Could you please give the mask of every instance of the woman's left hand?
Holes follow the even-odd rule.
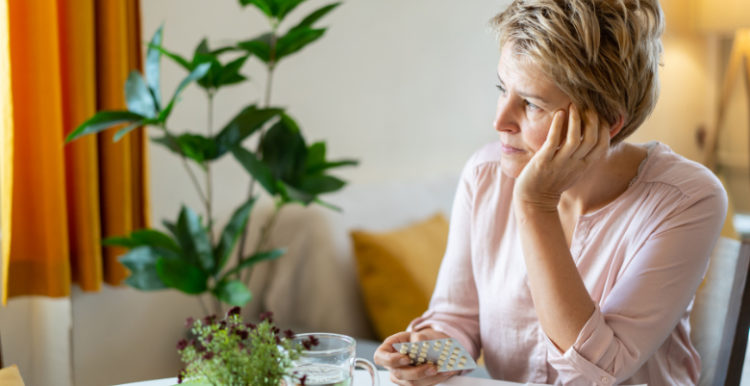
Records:
[[[568,115],[568,129],[566,138],[561,139],[566,113],[561,110],[556,113],[549,132],[545,142],[538,152],[534,155],[516,180],[514,190],[514,204],[528,205],[544,211],[556,211],[562,193],[574,185],[590,166],[594,162],[607,152],[610,143],[609,126],[606,121],[601,123],[598,116],[593,112],[586,113],[586,119],[584,123],[577,109],[571,104]]]

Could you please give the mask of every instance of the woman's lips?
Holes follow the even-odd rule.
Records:
[[[507,145],[506,144],[501,142],[501,149],[503,153],[508,154],[516,154],[524,152],[522,149],[515,148]]]

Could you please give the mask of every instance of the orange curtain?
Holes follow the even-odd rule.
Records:
[[[129,71],[141,67],[141,47],[138,0],[38,0],[30,1],[0,0],[0,86],[1,172],[0,177],[3,280],[3,304],[9,297],[25,295],[68,296],[71,282],[77,282],[86,292],[99,290],[102,282],[117,285],[127,276],[127,271],[115,259],[123,250],[100,247],[101,237],[127,234],[132,230],[149,226],[146,145],[146,136],[141,128],[117,143],[111,142],[115,129],[64,145],[63,137],[100,109],[125,109],[123,86]]]

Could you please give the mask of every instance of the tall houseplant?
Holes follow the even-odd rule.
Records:
[[[129,251],[119,259],[132,272],[124,282],[134,288],[146,291],[174,288],[190,295],[197,295],[205,314],[209,312],[200,295],[207,293],[213,295],[215,312],[221,315],[221,303],[242,307],[253,298],[247,286],[252,267],[259,262],[276,259],[284,254],[284,248],[270,249],[267,245],[270,233],[282,207],[295,202],[306,206],[314,202],[337,210],[319,199],[320,195],[340,190],[346,182],[327,174],[331,169],[358,164],[353,160],[327,161],[325,141],[307,144],[296,121],[282,108],[271,106],[273,72],[279,62],[323,36],[325,28],[313,28],[316,22],[341,3],[333,3],[317,10],[281,34],[280,27],[286,16],[305,0],[239,0],[242,7],[253,5],[267,17],[272,30],[258,37],[227,47],[211,50],[205,38],[197,47],[190,61],[162,46],[163,28],[158,29],[149,43],[145,65],[145,77],[138,71],[131,72],[125,85],[127,111],[101,111],[74,130],[67,138],[69,142],[86,135],[123,125],[114,136],[115,142],[134,129],[143,126],[151,127],[158,135],[151,140],[179,156],[203,204],[202,215],[183,204],[176,221],[162,220],[169,234],[153,229],[136,230],[129,235],[104,239],[103,245],[124,247]],[[214,97],[222,88],[248,81],[239,71],[249,57],[256,57],[264,63],[268,72],[263,105],[252,104],[244,108],[215,134],[213,126]],[[251,176],[249,196],[234,212],[219,235],[214,232],[212,164],[227,154],[232,155]],[[178,135],[167,123],[184,88],[195,81],[206,93],[208,108],[207,135],[186,132]],[[258,241],[251,254],[243,255],[250,215],[257,198],[255,191],[256,181],[275,201],[274,211],[262,228]],[[168,101],[162,99],[160,81],[162,56],[167,56],[189,72]],[[242,143],[253,135],[258,137],[258,149],[247,149]],[[241,53],[239,57],[227,62],[220,59],[230,52]],[[191,161],[203,175],[204,187],[191,166]],[[231,259],[236,248],[237,259]]]

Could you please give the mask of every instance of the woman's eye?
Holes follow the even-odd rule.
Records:
[[[501,93],[505,93],[506,90],[500,85],[495,86],[499,89]]]
[[[539,106],[535,105],[527,100],[524,101],[529,109],[534,110],[539,110],[540,108]]]

